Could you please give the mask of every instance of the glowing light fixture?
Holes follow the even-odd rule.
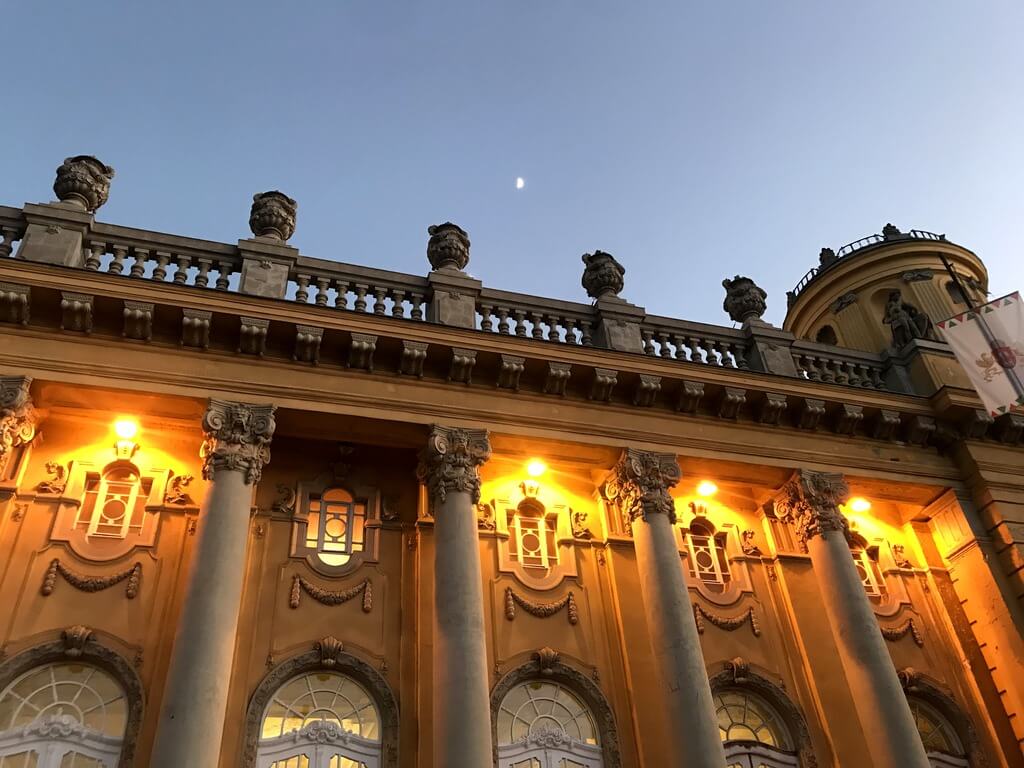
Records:
[[[713,482],[709,480],[704,480],[699,483],[696,490],[698,495],[705,498],[713,496],[718,490],[718,486]]]
[[[532,477],[538,477],[544,474],[547,469],[547,465],[542,461],[538,459],[532,459],[527,465],[527,473]]]
[[[138,424],[134,420],[128,419],[119,419],[114,424],[114,430],[117,437],[123,440],[131,440],[137,435],[138,429]]]
[[[871,502],[862,497],[854,497],[849,501],[848,505],[852,512],[863,513],[869,511],[871,508]]]

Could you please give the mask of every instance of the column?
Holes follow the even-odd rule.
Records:
[[[668,768],[724,768],[725,758],[703,655],[676,540],[674,504],[668,490],[679,482],[681,474],[675,455],[626,449],[604,487],[604,494],[631,524],[649,635],[658,674],[658,694],[679,748],[662,756],[659,764]]]
[[[434,426],[421,456],[417,474],[427,486],[434,517],[434,583],[435,603],[433,677],[433,714],[434,766],[447,768],[488,768],[493,762],[482,581],[475,505],[480,497],[479,467],[491,456],[487,431]]]
[[[848,498],[848,489],[842,475],[798,470],[782,489],[775,503],[782,518],[788,517],[796,524],[798,537],[807,547],[822,595],[825,612],[829,622],[875,768],[928,768],[929,763],[905,696],[870,602],[854,564],[847,538],[849,532],[848,523],[838,508]]]
[[[182,611],[176,631],[151,764],[152,768],[218,766],[243,584],[252,492],[270,455],[269,444],[275,427],[273,406],[257,406],[211,399],[203,419],[205,438],[201,451],[204,478],[211,483],[202,507]]]

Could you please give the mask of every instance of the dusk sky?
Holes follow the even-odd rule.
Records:
[[[1024,4],[1019,1],[904,0],[732,0],[625,2],[546,0],[248,2],[76,2],[7,2],[4,7],[1,205],[52,200],[53,169],[69,154],[95,154],[118,172],[100,221],[231,242],[245,236],[252,193],[277,188],[299,200],[298,228],[291,242],[308,255],[424,275],[427,225],[452,219],[473,239],[469,271],[492,287],[585,302],[580,254],[599,248],[613,253],[627,269],[624,297],[658,314],[724,324],[722,277],[747,274],[769,292],[767,320],[782,324],[786,293],[817,260],[818,252],[879,231],[884,223],[939,232],[979,253],[989,268],[994,295],[1024,288],[1022,193],[1024,186]]]

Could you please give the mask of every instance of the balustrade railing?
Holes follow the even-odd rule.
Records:
[[[26,224],[21,210],[0,205],[0,258],[11,256],[14,251],[14,246],[24,235]]]
[[[351,265],[308,257],[299,257],[289,276],[289,283],[286,297],[297,303],[311,303],[317,306],[326,306],[338,309],[421,321],[425,319],[429,288],[426,278],[390,271]]]
[[[879,355],[842,348],[814,342],[800,340],[793,343],[791,350],[798,372],[801,377],[811,381],[841,384],[869,389],[883,390],[887,389],[883,376],[884,365]]]
[[[511,292],[489,289],[483,289],[476,303],[477,324],[480,331],[589,347],[593,345],[595,314],[593,305],[549,299]]]
[[[715,366],[743,369],[747,368],[746,344],[747,340],[742,331],[730,328],[648,315],[640,326],[645,355]]]

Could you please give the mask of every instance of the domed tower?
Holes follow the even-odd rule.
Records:
[[[943,256],[955,272],[972,302],[981,304],[987,300],[988,276],[984,265],[974,252],[948,241],[945,236],[919,230],[902,231],[888,223],[879,234],[870,235],[836,250],[822,248],[819,266],[811,269],[788,295],[788,309],[783,327],[799,338],[871,352],[903,347],[908,338],[936,339],[930,324],[945,319],[967,308],[964,297],[943,264]]]

